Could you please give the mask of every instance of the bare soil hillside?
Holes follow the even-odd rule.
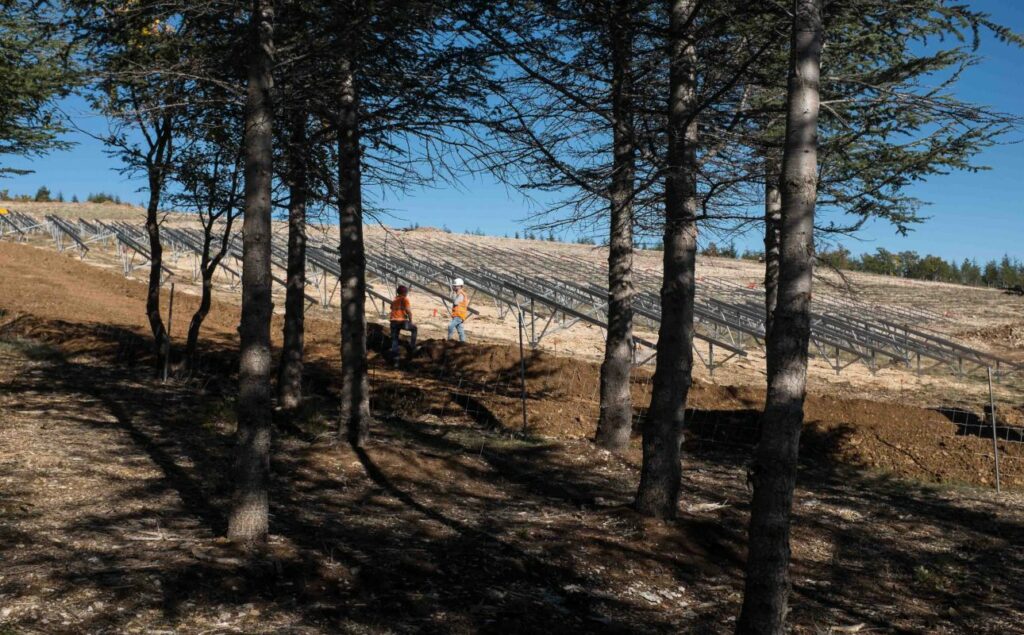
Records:
[[[20,202],[0,201],[0,207],[18,211],[40,217],[51,214],[73,219],[83,218],[87,220],[98,219],[116,219],[134,222],[145,222],[145,210],[135,205],[127,204],[102,203],[34,202]]]
[[[449,345],[434,341],[401,369],[386,368],[378,354],[383,331],[373,329],[374,439],[364,451],[335,444],[336,325],[310,319],[309,408],[303,417],[278,423],[273,453],[272,534],[269,544],[255,559],[244,558],[222,541],[231,482],[236,306],[221,301],[205,333],[203,373],[164,384],[151,379],[141,283],[35,247],[0,243],[0,630],[13,632],[406,633],[731,633],[740,602],[749,495],[745,476],[754,415],[763,395],[750,388],[702,383],[695,387],[680,520],[668,524],[639,518],[628,509],[638,476],[638,446],[621,458],[596,449],[582,437],[592,434],[595,365],[538,352],[528,358],[527,434],[510,434],[521,425],[513,349],[505,345]],[[911,479],[977,482],[973,457],[991,442],[964,436],[934,411],[862,400],[812,397],[794,514],[792,632],[1015,633],[1024,619],[1024,518],[1020,494],[921,484]],[[635,380],[638,397],[647,389],[642,372]]]
[[[1015,361],[1024,362],[1021,334],[1024,330],[1024,298],[1008,296],[994,290],[852,273],[843,280],[826,272],[818,282],[819,294],[839,294],[840,281],[845,285],[842,297],[891,307],[922,308],[944,317],[916,324],[953,338],[958,342]],[[837,374],[821,357],[813,356],[810,363],[809,386],[814,393],[845,398],[867,398],[930,407],[947,406],[977,410],[988,397],[987,385],[976,372],[973,379],[961,379],[944,367],[919,375],[904,367],[884,364],[874,372],[859,362]],[[410,245],[435,242],[473,247],[494,247],[558,257],[573,256],[601,268],[606,257],[599,247],[543,241],[461,235],[453,236],[433,227],[404,230],[376,226],[366,227],[367,239],[400,251]],[[541,348],[546,351],[579,359],[600,360],[605,336],[601,328],[582,323],[543,338]],[[503,316],[488,298],[471,293],[474,308],[480,312],[465,325],[471,342],[517,342],[517,321]],[[717,369],[713,378],[703,363],[696,366],[695,376],[704,382],[757,387],[764,383],[764,352],[753,346],[745,358],[735,358]],[[759,288],[762,270],[756,262],[704,257],[697,264],[701,280],[719,279],[742,287]],[[11,209],[38,214],[51,212],[70,218],[89,215],[116,217],[141,225],[144,211],[128,206],[95,206],[64,204],[19,204]],[[413,289],[412,300],[423,338],[444,338],[448,321],[446,309],[439,299]],[[178,274],[174,277],[180,309],[190,311],[200,290],[193,279],[191,259],[171,251],[164,262]],[[215,295],[231,317],[225,318],[215,309],[211,319],[235,319],[234,309],[238,296],[237,279],[223,271],[215,279]],[[110,246],[94,243],[84,262],[111,272],[121,272],[124,266]],[[1024,372],[995,386],[996,399],[1016,408],[1024,399]],[[635,267],[640,274],[657,277],[661,266],[659,253],[638,251]],[[334,307],[310,307],[309,314],[334,325],[323,332],[337,331],[338,310]],[[163,221],[172,226],[197,226],[195,217],[170,212]],[[333,226],[313,226],[310,231],[332,243],[336,238]],[[368,303],[369,320],[386,320],[386,313],[378,303]],[[50,249],[53,243],[46,236],[32,236],[28,243]],[[145,281],[147,269],[143,265],[128,274],[134,279]],[[280,314],[284,305],[281,287],[275,287],[276,309]],[[639,323],[637,336],[654,341],[657,333],[645,331]],[[279,222],[274,231],[283,236],[287,228]],[[186,322],[184,317],[179,322],[179,333]]]
[[[979,422],[984,415],[980,406],[964,412],[961,399],[953,398],[922,406],[826,393],[809,396],[804,455],[829,463],[833,461],[924,481],[989,485],[992,481],[991,435],[959,423]],[[30,246],[0,243],[0,308],[7,313],[4,329],[10,333],[59,344],[67,350],[91,350],[92,332],[71,327],[90,324],[100,331],[122,331],[137,334],[118,346],[146,346],[145,286],[56,253]],[[399,371],[388,368],[381,355],[389,347],[382,324],[371,329],[375,407],[416,417],[442,412],[453,399],[466,402],[460,407],[487,411],[495,427],[514,429],[522,425],[518,349],[502,343],[464,345],[427,339],[420,354]],[[561,440],[591,437],[598,412],[598,363],[533,350],[526,360],[527,426],[532,433]],[[750,448],[757,438],[757,417],[765,393],[760,386],[731,384],[720,379],[714,383],[699,379],[691,397],[691,446]],[[318,381],[329,387],[339,363],[335,322],[312,318],[307,321],[307,349],[310,359],[330,373]],[[221,351],[236,346],[238,306],[221,300],[204,326],[204,339]],[[1024,487],[1024,443],[1001,442],[1004,484]],[[649,402],[650,372],[640,369],[634,375],[634,401],[640,409]],[[1014,432],[1024,423],[1024,411],[1017,402],[1001,414],[1001,424]],[[178,324],[183,326],[196,306],[196,298],[182,294],[177,302]],[[277,315],[273,329],[275,344],[279,343],[281,324]],[[84,342],[75,342],[73,333],[84,333]]]
[[[946,321],[935,321],[925,326],[948,334],[969,337],[974,333],[971,344],[1024,361],[1019,337],[1005,329],[1024,329],[1024,298],[1006,295],[997,290],[935,282],[912,280],[854,272],[843,272],[842,278],[831,271],[818,271],[819,293],[841,293],[866,302],[895,306],[920,307],[946,317]],[[9,208],[35,215],[54,214],[73,219],[118,219],[141,224],[145,218],[144,209],[132,205],[51,203],[3,203]],[[556,255],[570,255],[589,260],[600,266],[607,260],[601,247],[556,242],[469,235],[454,235],[469,245],[497,245],[510,248],[525,247]],[[763,280],[763,266],[756,262],[724,258],[702,257],[698,261],[698,278],[719,278],[745,287],[760,288]],[[412,240],[446,233],[440,229],[425,227],[409,230],[370,225],[365,229],[369,238],[386,236],[399,245],[406,236]],[[635,265],[640,272],[661,272],[661,252],[638,250]],[[163,221],[171,224],[199,226],[191,215],[171,212],[163,216]],[[310,228],[317,235],[333,240],[337,232],[333,226],[326,225]],[[276,232],[286,233],[285,224],[277,223]]]

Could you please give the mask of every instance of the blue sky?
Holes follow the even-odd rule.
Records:
[[[1007,254],[1024,259],[1024,251],[1019,246],[1024,235],[1024,130],[1007,140],[1013,142],[988,149],[976,161],[992,169],[978,173],[952,173],[915,185],[911,193],[930,204],[921,212],[931,218],[906,237],[898,236],[886,223],[871,224],[856,238],[843,242],[854,254],[881,248],[932,253],[959,260],[968,257],[986,260]],[[444,186],[380,198],[380,205],[393,211],[393,217],[384,221],[403,226],[415,221],[421,225],[446,226],[456,231],[480,229],[489,234],[502,235],[522,231],[524,218],[544,204],[542,195],[532,201],[483,175],[468,179],[459,187]],[[0,180],[0,188],[17,193],[33,193],[41,185],[46,185],[54,192],[63,192],[66,198],[104,191],[136,203],[144,200],[140,181],[130,181],[118,172],[119,161],[104,154],[102,144],[79,132],[67,135],[76,147],[30,161],[14,161],[12,166],[34,170],[33,174]],[[962,79],[956,90],[963,99],[989,105],[1002,111],[1024,116],[1024,51],[986,37],[979,52],[985,59]],[[974,0],[969,4],[990,13],[996,21],[1024,34],[1024,2],[1016,0]],[[79,127],[101,134],[106,128],[102,118],[92,113],[81,99],[71,98],[63,105]],[[752,235],[735,239],[740,248],[758,248],[760,237]]]

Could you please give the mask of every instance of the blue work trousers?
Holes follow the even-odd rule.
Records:
[[[463,326],[464,320],[459,317],[453,317],[448,327],[448,331],[447,336],[450,340],[454,332],[458,333],[460,343],[461,342],[465,342],[465,334]]]

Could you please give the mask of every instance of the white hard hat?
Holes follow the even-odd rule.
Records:
[[[464,286],[464,281],[460,278],[455,278],[453,282],[453,286],[457,287]]]

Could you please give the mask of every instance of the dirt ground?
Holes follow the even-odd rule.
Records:
[[[745,472],[763,393],[752,385],[699,381],[691,396],[681,519],[670,524],[647,521],[629,511],[640,461],[638,440],[619,458],[590,445],[596,413],[597,365],[537,351],[527,359],[527,432],[523,434],[517,350],[499,342],[457,346],[427,340],[423,353],[393,370],[382,361],[383,332],[371,330],[374,442],[358,454],[334,442],[337,324],[324,318],[307,320],[309,407],[297,421],[279,422],[273,459],[272,540],[262,558],[243,560],[221,541],[230,489],[237,306],[221,295],[204,329],[202,371],[196,378],[161,384],[150,379],[143,284],[49,250],[0,242],[0,583],[0,632],[548,632],[729,632],[740,601],[749,494]],[[1005,492],[989,492],[992,442],[970,427],[981,411],[951,412],[894,395],[892,403],[834,391],[811,391],[794,518],[793,632],[1024,633],[1024,522],[1020,444],[1002,444]],[[634,379],[634,401],[646,404],[650,376],[641,370]],[[186,294],[176,298],[175,315],[188,316],[196,302]],[[1019,425],[1021,414],[1001,411],[1006,426]]]
[[[921,393],[912,398],[895,395],[889,401],[834,390],[816,391],[812,382],[804,441],[806,455],[929,482],[993,485],[991,427],[982,426],[983,409],[951,395],[920,405]],[[142,334],[146,332],[144,317],[145,286],[113,271],[99,271],[84,263],[52,251],[0,242],[0,307],[11,314],[5,319],[7,332],[37,340],[57,342],[69,351],[90,350],[92,334],[86,331],[84,344],[68,340],[54,322],[92,325],[100,331],[119,328]],[[472,391],[470,407],[491,412],[499,426],[521,427],[518,349],[501,343],[453,346],[426,337],[423,353],[398,373],[380,364],[374,367],[375,405],[415,417],[443,411],[448,395]],[[528,426],[531,433],[557,439],[581,439],[591,437],[598,412],[598,363],[531,350],[526,365]],[[690,398],[691,444],[747,450],[757,439],[757,414],[763,404],[764,388],[699,377]],[[308,358],[330,369],[339,367],[336,323],[327,320],[308,319],[306,341]],[[212,310],[203,331],[206,340],[226,349],[236,347],[238,306],[221,301]],[[1009,487],[1024,487],[1024,444],[1000,440],[1002,482]],[[1001,401],[999,437],[1017,440],[1024,431],[1024,408],[1021,401]],[[650,396],[650,372],[640,368],[634,374],[634,399],[641,417]],[[198,302],[194,296],[179,293],[176,300],[177,324],[185,324]],[[371,343],[374,361],[388,346],[379,326]],[[280,316],[275,316],[274,341],[281,332]],[[129,338],[120,347],[135,346]]]
[[[377,403],[373,443],[362,453],[334,443],[324,412],[336,407],[329,394],[315,389],[333,370],[318,363],[311,364],[312,415],[280,431],[273,449],[272,538],[264,555],[243,560],[217,538],[224,532],[232,448],[231,350],[207,342],[209,375],[193,383],[152,381],[138,334],[128,329],[22,319],[3,328],[0,362],[0,626],[14,632],[472,633],[476,632],[729,633],[741,597],[744,526],[749,512],[744,453],[697,447],[687,454],[681,519],[669,524],[643,520],[628,510],[638,471],[638,454],[615,457],[582,440],[516,436],[492,425],[501,415],[472,407],[472,390],[453,394],[445,410],[411,418]],[[793,629],[797,633],[853,632],[954,633],[1022,633],[1024,560],[1016,546],[1024,539],[1020,495],[924,486],[867,472],[809,462],[802,469],[795,507]],[[374,386],[387,385],[377,363]]]
[[[846,272],[844,279],[823,270],[816,285],[816,295],[839,296],[857,301],[907,308],[920,307],[945,318],[916,323],[975,348],[1024,363],[1021,335],[1024,331],[1024,298],[1007,296],[996,290]],[[926,407],[952,394],[976,406],[988,397],[982,372],[965,381],[942,367],[920,376],[904,368],[883,366],[875,373],[859,362],[836,374],[822,359],[812,356],[809,380],[812,391],[844,397],[868,396],[885,400],[914,403]],[[498,237],[457,235],[426,227],[406,231],[372,224],[365,229],[367,241],[396,251],[420,249],[452,240],[467,246],[527,250],[557,258],[570,256],[603,268],[605,255],[599,247],[535,240],[512,240]],[[604,330],[584,323],[546,336],[539,345],[543,350],[573,357],[600,361],[604,342]],[[10,205],[14,209],[38,216],[49,213],[71,218],[109,218],[142,225],[145,211],[135,206],[35,203]],[[503,319],[489,299],[471,293],[474,308],[480,311],[466,327],[473,341],[517,342],[518,333],[515,319]],[[704,364],[697,363],[695,377],[717,383],[758,386],[764,383],[764,353],[754,346],[745,358],[736,358],[717,368],[713,378]],[[752,261],[702,257],[698,261],[698,280],[719,280],[743,287],[760,288],[764,267]],[[440,300],[413,290],[412,297],[422,337],[444,337],[447,324],[446,310]],[[164,262],[177,273],[174,279],[180,297],[199,295],[199,288],[191,279],[192,257],[169,251]],[[111,246],[94,242],[85,263],[119,273],[122,267]],[[634,259],[637,275],[660,276],[660,252],[638,250]],[[237,280],[223,272],[216,277],[215,293],[227,306],[238,303]],[[1024,391],[1024,372],[995,387],[997,399],[1016,400]],[[338,322],[337,300],[326,308],[310,307],[310,313],[326,321]],[[168,213],[163,221],[169,225],[197,228],[196,220],[189,215]],[[333,226],[311,226],[310,234],[331,244],[337,240]],[[636,321],[637,335],[655,341],[657,336],[643,320]],[[52,250],[54,244],[43,234],[31,238],[29,243]],[[386,319],[379,306],[368,302],[368,319]],[[276,311],[284,311],[282,288],[275,286]],[[143,282],[148,271],[142,266],[130,275]],[[275,223],[275,231],[283,237],[288,232],[284,223]]]

